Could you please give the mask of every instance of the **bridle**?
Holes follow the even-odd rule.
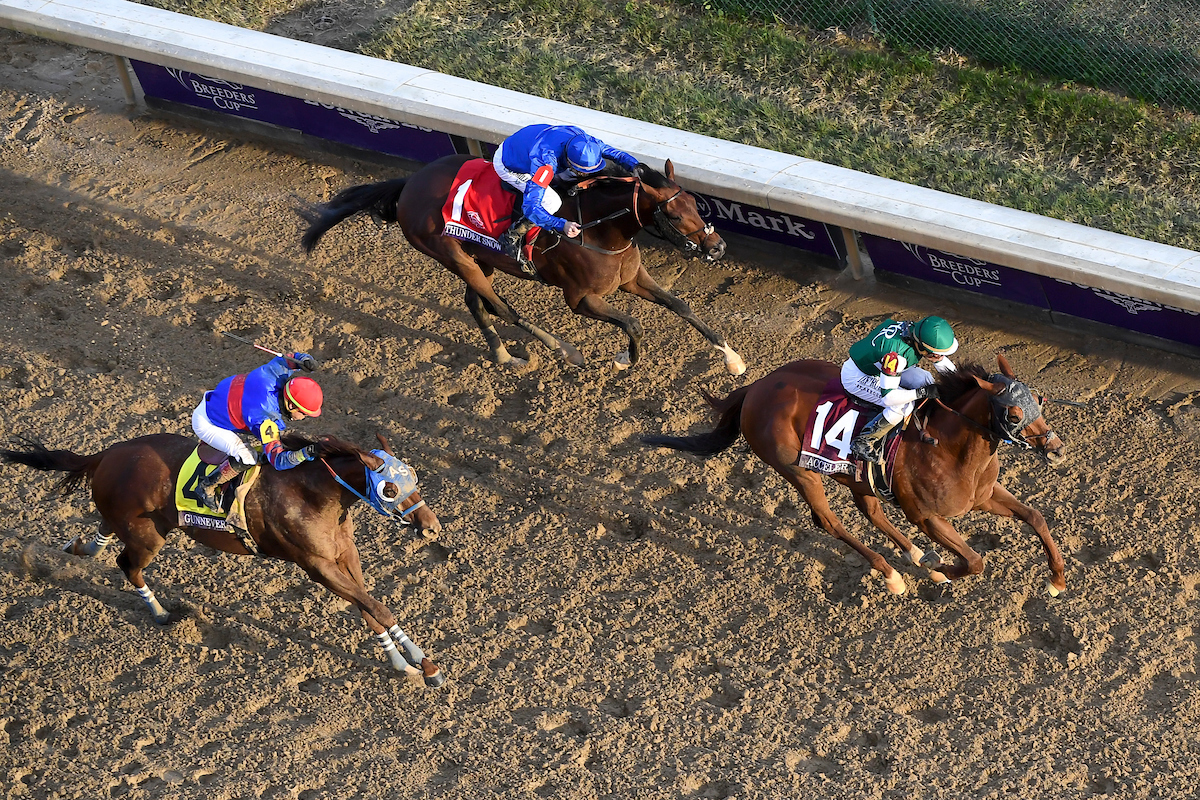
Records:
[[[1042,416],[1042,401],[1025,384],[998,373],[989,378],[990,382],[1004,384],[1004,390],[997,394],[989,394],[990,422],[986,427],[945,403],[940,398],[936,401],[942,407],[960,417],[982,432],[988,440],[997,443],[1009,443],[1024,449],[1032,449],[1039,444],[1044,450],[1056,433],[1048,428],[1045,433],[1025,435],[1021,432]],[[1023,411],[1020,421],[1015,423],[1008,421],[1007,409],[1015,405]]]
[[[668,198],[656,204],[652,213],[652,225],[648,225],[640,218],[638,198],[642,185],[641,179],[636,177],[603,176],[583,180],[575,184],[567,191],[567,195],[576,198],[576,216],[582,220],[580,192],[600,181],[628,182],[632,184],[630,207],[620,209],[604,217],[581,225],[583,231],[626,214],[632,213],[638,226],[650,234],[668,242],[689,257],[699,257],[703,255],[703,247],[689,237],[702,232],[706,238],[716,231],[711,223],[706,223],[699,228],[685,233],[676,228],[665,208],[683,193],[682,187]],[[616,255],[624,252],[633,246],[633,239],[620,250],[609,250],[585,243],[581,234],[578,246],[608,255]]]

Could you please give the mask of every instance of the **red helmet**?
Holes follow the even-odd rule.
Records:
[[[311,378],[301,376],[291,378],[284,387],[284,393],[288,401],[307,416],[316,417],[320,415],[323,398],[323,393],[316,381]]]

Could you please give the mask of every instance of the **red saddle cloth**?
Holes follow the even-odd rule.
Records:
[[[456,176],[442,210],[444,222],[443,235],[479,244],[495,251],[502,250],[498,237],[511,225],[512,210],[519,197],[501,181],[490,161],[483,159],[472,159],[463,164]],[[534,227],[526,238],[530,244],[541,228]]]
[[[800,467],[825,474],[856,473],[856,461],[850,456],[850,447],[858,433],[874,416],[877,411],[865,408],[853,401],[843,387],[840,378],[833,378],[824,387],[806,427],[798,463]],[[902,426],[897,426],[891,433],[885,445],[885,465],[888,485]]]

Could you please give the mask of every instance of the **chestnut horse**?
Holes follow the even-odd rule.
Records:
[[[697,318],[689,305],[655,283],[642,264],[635,236],[644,228],[668,241],[687,255],[713,261],[725,255],[726,243],[699,215],[694,198],[674,182],[674,167],[668,159],[662,174],[641,163],[635,175],[610,163],[606,176],[590,178],[574,186],[555,187],[565,198],[559,214],[582,224],[585,232],[575,241],[544,230],[533,246],[533,262],[541,281],[561,289],[567,305],[577,314],[610,323],[626,333],[629,348],[614,359],[614,366],[622,370],[639,361],[644,329],[638,320],[612,308],[603,298],[618,289],[665,307],[692,324],[723,356],[726,369],[735,376],[745,372],[745,363],[720,334]],[[481,329],[496,363],[523,365],[525,361],[511,357],[493,326],[493,314],[505,322],[523,328],[575,367],[585,362],[574,346],[525,319],[497,294],[492,284],[495,271],[530,279],[512,259],[483,245],[444,236],[442,210],[457,173],[470,156],[447,156],[428,164],[410,177],[348,187],[323,205],[300,212],[309,224],[301,242],[310,254],[324,233],[340,222],[365,210],[381,221],[398,223],[405,237],[418,250],[436,260],[466,283],[465,303]]]
[[[393,456],[383,436],[379,438],[388,460],[332,437],[314,442],[292,433],[284,437],[289,450],[315,443],[319,458],[283,472],[264,467],[244,501],[247,531],[262,555],[298,564],[311,578],[357,607],[397,671],[419,670],[427,686],[440,686],[445,680],[438,667],[403,633],[391,612],[366,591],[348,510],[362,496],[372,496],[366,471],[401,466],[415,486],[415,476]],[[163,432],[120,442],[88,457],[63,450],[49,450],[36,441],[23,440],[23,450],[0,450],[0,460],[41,470],[68,472],[56,488],[64,496],[90,480],[92,499],[103,520],[94,540],[87,545],[78,537],[62,548],[71,554],[96,556],[115,536],[125,545],[116,562],[148,607],[156,623],[166,624],[171,617],[147,586],[142,573],[166,542],[167,532],[180,527],[175,497],[176,477],[197,444],[194,439]],[[398,484],[383,483],[384,494],[420,530],[440,530],[440,522],[414,489],[407,498],[398,497]],[[251,553],[233,533],[188,526],[182,529],[193,539],[220,551],[245,555]],[[386,500],[376,508],[387,510]]]
[[[905,430],[895,456],[892,491],[903,514],[927,537],[956,554],[956,564],[946,567],[936,553],[925,554],[889,522],[869,484],[850,474],[837,474],[833,478],[850,489],[857,508],[901,550],[906,558],[929,568],[936,583],[983,571],[982,558],[968,546],[947,520],[975,509],[1022,520],[1038,533],[1052,573],[1046,587],[1052,597],[1065,590],[1064,562],[1041,513],[1019,501],[997,481],[999,470],[998,446],[1001,441],[1040,449],[1052,464],[1062,460],[1063,443],[1041,416],[1042,399],[1033,395],[1025,384],[1017,381],[1005,357],[997,355],[1001,373],[988,377],[982,366],[970,364],[936,377],[940,400],[926,401],[914,415],[924,421]],[[805,429],[825,385],[840,377],[840,366],[825,361],[801,360],[786,365],[721,400],[704,395],[720,417],[715,430],[687,437],[656,436],[644,437],[646,443],[704,455],[719,453],[744,435],[752,450],[800,492],[818,526],[854,549],[884,576],[888,591],[900,595],[907,589],[901,574],[844,528],[828,505],[821,474],[798,466]]]

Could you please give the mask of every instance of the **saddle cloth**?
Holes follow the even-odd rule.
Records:
[[[175,503],[179,513],[179,525],[214,530],[231,530],[235,527],[245,529],[244,498],[259,476],[262,467],[257,464],[225,485],[221,503],[222,512],[215,512],[200,503],[195,491],[199,478],[219,468],[202,461],[199,446],[189,456],[176,477],[175,490]]]
[[[443,235],[478,244],[498,252],[503,248],[497,238],[511,226],[513,209],[520,196],[501,181],[490,161],[483,159],[473,159],[463,164],[456,176],[442,210],[444,224]],[[541,228],[534,226],[526,237],[527,245],[532,244]]]
[[[825,474],[856,474],[859,462],[851,460],[850,447],[859,432],[879,410],[875,407],[868,407],[845,391],[839,378],[834,378],[826,384],[806,425],[801,451],[797,462],[800,467]],[[884,469],[887,487],[891,485],[894,460],[904,425],[898,425],[890,432],[886,441]]]

